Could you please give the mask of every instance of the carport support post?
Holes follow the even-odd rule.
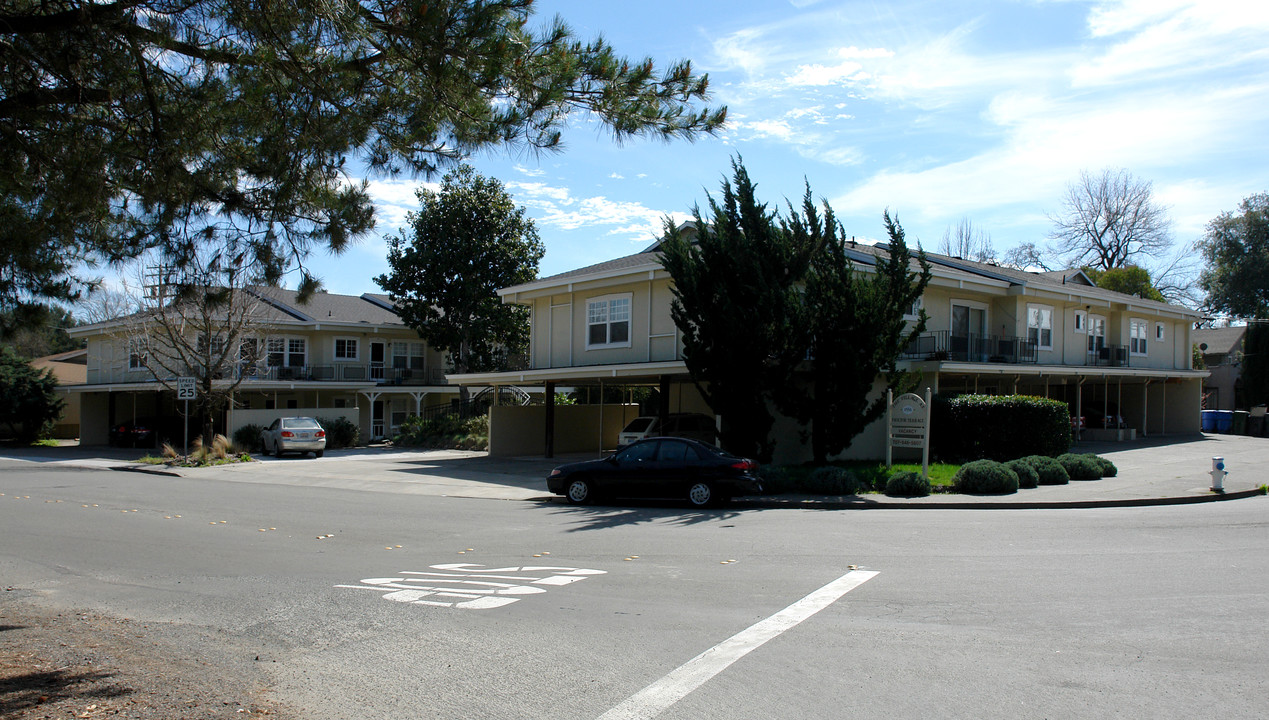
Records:
[[[659,387],[658,418],[663,425],[668,416],[670,404],[669,400],[670,382],[668,376],[660,376],[659,381]]]
[[[548,380],[545,384],[545,450],[544,457],[549,458],[554,458],[555,402],[555,383]]]

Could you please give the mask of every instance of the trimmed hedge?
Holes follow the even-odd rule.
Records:
[[[328,418],[315,418],[326,432],[326,449],[339,449],[357,446],[360,439],[360,429],[358,425],[344,417]]]
[[[928,496],[931,490],[929,481],[919,473],[911,471],[899,471],[890,476],[885,485],[885,495],[892,497],[921,497]]]
[[[953,398],[936,398],[932,414],[931,440],[934,454],[940,458],[950,460],[968,460],[984,458],[1005,461],[1032,455],[1056,456],[1068,451],[1071,441],[1069,408],[1064,402],[1039,397],[1015,395],[1007,396],[963,395]]]
[[[814,494],[837,495],[857,495],[861,489],[869,489],[848,469],[832,466],[823,466],[812,471],[805,482],[804,492]]]
[[[1009,494],[1017,492],[1020,480],[1015,472],[1003,464],[992,460],[978,460],[963,465],[955,476],[955,484],[959,492],[966,494]]]
[[[1051,457],[1035,455],[1022,458],[1023,461],[1031,465],[1038,474],[1040,485],[1059,485],[1069,483],[1070,479],[1069,474],[1057,460]]]
[[[1039,476],[1034,467],[1023,459],[1016,459],[1004,463],[1006,467],[1014,471],[1018,478],[1019,484],[1019,488],[1027,489],[1036,488],[1039,483]]]
[[[1067,472],[1071,480],[1099,480],[1102,476],[1102,466],[1094,457],[1087,454],[1066,453],[1058,457],[1057,460]]]
[[[1117,468],[1111,460],[1092,454],[1087,455],[1100,466],[1102,477],[1115,477],[1117,474]]]

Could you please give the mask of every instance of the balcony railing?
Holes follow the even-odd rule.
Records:
[[[1130,364],[1129,360],[1130,356],[1129,347],[1125,345],[1106,345],[1097,347],[1087,354],[1087,365],[1111,367],[1128,367]]]
[[[364,382],[382,385],[442,385],[446,383],[444,371],[439,368],[398,368],[386,367],[381,363],[357,364],[351,362],[331,365],[281,366],[259,366],[247,365],[237,368],[236,372],[240,374],[244,382],[266,381],[341,382]]]
[[[915,360],[943,360],[963,362],[982,362],[1016,364],[1034,364],[1038,361],[1037,342],[1025,338],[988,335],[953,335],[947,331],[935,331],[919,335],[905,350],[900,359]]]

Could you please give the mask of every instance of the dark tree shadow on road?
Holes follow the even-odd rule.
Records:
[[[33,672],[7,677],[0,677],[0,717],[13,717],[16,713],[64,700],[76,698],[81,701],[122,697],[133,693],[134,689],[111,682],[113,674],[101,671],[71,671],[60,669],[46,672]]]
[[[739,511],[725,508],[700,510],[684,508],[672,502],[650,500],[630,501],[617,504],[599,504],[580,506],[563,504],[558,500],[546,500],[542,505],[553,510],[554,514],[571,518],[576,524],[567,531],[576,532],[634,525],[660,523],[686,526],[732,519],[740,515]]]

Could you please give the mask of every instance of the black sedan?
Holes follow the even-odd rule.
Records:
[[[600,497],[684,497],[694,507],[720,506],[733,496],[759,493],[763,490],[756,475],[757,465],[753,460],[736,457],[707,444],[684,438],[655,437],[637,441],[602,459],[563,465],[553,469],[547,480],[548,491],[564,496],[572,504],[586,504]]]

